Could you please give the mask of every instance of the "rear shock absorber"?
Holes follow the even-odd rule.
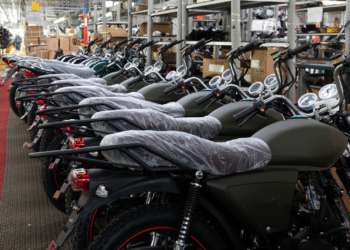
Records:
[[[196,177],[195,181],[191,182],[190,185],[188,192],[188,195],[186,200],[184,213],[182,219],[181,227],[180,228],[178,237],[175,243],[175,247],[174,250],[184,250],[188,245],[187,243],[190,236],[190,232],[191,224],[196,212],[198,206],[201,193],[203,187],[200,182],[203,177],[203,172],[201,171],[197,171],[196,173]]]

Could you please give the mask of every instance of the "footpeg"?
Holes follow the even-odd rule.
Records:
[[[58,250],[59,249],[55,242],[52,241],[47,249],[48,250]]]
[[[57,190],[53,196],[54,199],[58,200],[61,196],[62,192]]]

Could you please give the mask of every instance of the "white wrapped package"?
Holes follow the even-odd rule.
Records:
[[[39,77],[42,79],[47,79],[53,77],[57,79],[58,80],[75,79],[84,79],[74,74],[48,74],[50,75],[44,75]],[[87,79],[96,83],[98,83],[102,85],[107,85],[107,81],[101,78],[89,78]]]
[[[126,87],[122,86],[124,85],[117,84],[110,86],[100,84],[95,82],[90,79],[64,79],[66,80],[61,80],[53,81],[52,83],[55,90],[62,87],[75,86],[95,86],[100,87],[112,92],[117,93],[126,93],[127,91]]]
[[[71,87],[68,87],[60,88],[53,93],[57,93],[64,92],[66,93],[61,95],[59,94],[53,96],[54,100],[58,102],[60,105],[65,106],[71,105],[73,104],[77,104],[81,101],[86,98],[93,97],[130,97],[142,99],[144,98],[142,94],[136,92],[130,93],[114,93],[105,89],[101,87],[93,86],[75,86]]]
[[[175,118],[157,111],[149,109],[145,110],[135,109],[104,111],[95,113],[92,117],[92,119],[116,118],[116,119],[121,118],[124,120],[115,120],[106,122],[104,121],[91,123],[91,126],[96,130],[107,132],[105,134],[99,133],[102,136],[122,131],[133,130],[144,130],[167,131],[181,131],[198,136],[202,138],[211,139],[216,137],[219,133],[221,129],[221,124],[219,120],[211,116],[190,118],[192,117]]]
[[[174,131],[161,132],[159,131],[126,131],[124,132],[108,135],[103,138],[100,144],[102,146],[118,145],[141,144],[147,146],[156,152],[166,155],[169,159],[173,159],[194,170],[200,170],[215,175],[226,175],[239,172],[243,172],[260,169],[266,166],[271,161],[271,151],[267,144],[262,140],[255,138],[242,138],[220,143],[213,142],[187,133]],[[141,158],[149,167],[174,167],[172,163],[151,153],[147,150],[140,148],[134,148],[128,150]],[[109,161],[124,164],[128,164],[137,167],[141,167],[128,156],[118,150],[102,151],[102,153]]]
[[[112,97],[110,98],[93,97],[82,100],[79,105],[105,103],[110,106],[111,106],[113,110],[136,109],[150,109],[161,112],[170,116],[175,117],[185,117],[185,111],[183,107],[179,103],[173,102],[165,104],[159,104],[152,102],[144,100],[138,99],[132,99],[124,97],[120,97],[116,98]],[[88,107],[80,108],[78,113],[93,115],[96,111],[96,105],[92,108]],[[111,110],[107,106],[99,106],[97,111],[102,111]],[[82,117],[81,115],[81,119],[85,119]]]

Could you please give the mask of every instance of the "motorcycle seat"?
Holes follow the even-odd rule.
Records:
[[[51,78],[55,80],[59,80],[74,79],[84,79],[74,74],[49,74],[47,75],[40,76],[41,79],[49,79]],[[89,78],[87,79],[96,83],[98,83],[102,85],[107,85],[107,81],[101,78]]]
[[[93,97],[82,100],[78,105],[84,105],[88,104],[90,105],[100,103],[104,103],[109,106],[114,110],[135,109],[142,109],[140,110],[149,109],[154,110],[163,113],[172,117],[185,117],[185,111],[182,105],[178,104],[180,103],[173,102],[165,104],[159,104],[152,102],[140,99],[132,99],[123,97],[108,97],[104,98],[98,97]],[[92,114],[96,113],[96,105],[93,109],[88,107],[80,108],[78,113],[85,114]],[[97,111],[101,111],[112,110],[106,106],[99,106]],[[81,116],[80,119],[87,119],[82,116]],[[136,93],[140,94],[141,93],[135,92],[130,93]]]
[[[122,85],[117,84],[110,86],[100,84],[90,79],[83,79],[79,78],[81,79],[68,79],[55,81],[50,84],[58,84],[57,89],[61,87],[76,86],[95,86],[100,87],[112,92],[117,93],[126,93],[127,91],[127,89]]]
[[[226,175],[235,173],[261,169],[265,167],[271,160],[271,152],[269,146],[263,141],[257,138],[243,138],[219,143],[210,141],[188,133],[175,131],[151,131],[126,131],[105,136],[101,141],[100,146],[118,145],[125,145],[125,149],[129,145],[141,144],[146,146],[156,153],[162,155],[166,155],[167,159],[162,158],[143,148],[135,148],[137,147],[128,148],[129,152],[136,155],[150,167],[174,167],[177,163],[170,163],[169,159],[176,162],[191,169],[203,171],[213,175]],[[101,151],[108,161],[140,167],[137,163],[124,153],[118,150]]]
[[[75,67],[76,65],[64,63],[60,62],[61,63],[52,63],[52,62],[47,65],[57,73],[66,73],[73,74],[77,75],[82,78],[96,78],[94,70],[88,67]]]
[[[211,139],[216,137],[220,132],[221,128],[221,124],[219,120],[211,116],[201,117],[196,117],[194,118],[190,117],[174,118],[161,112],[149,109],[144,110],[136,109],[129,109],[125,110],[118,110],[97,112],[92,117],[92,119],[114,118],[117,120],[96,122],[92,123],[91,126],[96,130],[107,132],[105,134],[99,133],[102,136],[118,132],[130,130],[144,130],[167,131],[181,131],[198,136],[202,138]]]
[[[73,104],[77,104],[81,101],[86,98],[93,97],[131,97],[141,99],[145,98],[139,93],[114,93],[104,88],[95,86],[74,86],[72,87],[64,87],[56,90],[57,95],[54,95],[53,98],[56,102],[62,106],[68,106]]]

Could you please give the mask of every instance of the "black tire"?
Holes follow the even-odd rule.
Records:
[[[46,151],[52,142],[54,141],[55,137],[55,136],[59,135],[57,134],[57,130],[53,129],[45,129],[43,132],[40,143],[40,150],[41,152]]]
[[[107,250],[115,250],[130,242],[145,234],[147,239],[149,237],[149,233],[157,230],[169,232],[169,237],[177,238],[177,233],[176,229],[180,227],[182,210],[171,204],[158,204],[154,205],[145,205],[129,210],[118,217],[104,230],[94,242],[89,249],[94,250],[98,250],[102,249]],[[205,219],[201,213],[197,213],[192,222],[191,236],[195,237],[197,241],[190,239],[192,244],[196,245],[196,249],[201,249],[199,242],[208,250],[226,250],[228,248],[223,239],[219,233],[208,220]],[[149,240],[141,239],[142,245]],[[141,247],[141,245],[137,245],[136,247]]]
[[[32,108],[28,115],[28,117],[27,121],[29,126],[31,126],[33,123],[36,117],[36,112],[38,108],[38,105],[35,103],[34,103]]]
[[[9,101],[11,109],[14,113],[15,114],[19,117],[20,117],[19,112],[17,108],[15,99],[16,97],[16,92],[18,87],[16,86],[12,86],[9,94]]]
[[[66,208],[64,196],[57,200],[52,197],[58,189],[59,190],[67,176],[60,174],[62,168],[54,168],[53,170],[49,169],[50,164],[54,162],[55,159],[52,157],[46,157],[42,166],[41,173],[42,182],[44,187],[45,192],[53,205],[59,210],[64,213],[67,213]],[[62,141],[66,139],[67,135],[61,132],[57,134],[56,138],[54,139],[48,148],[48,150],[60,150],[62,146]]]

